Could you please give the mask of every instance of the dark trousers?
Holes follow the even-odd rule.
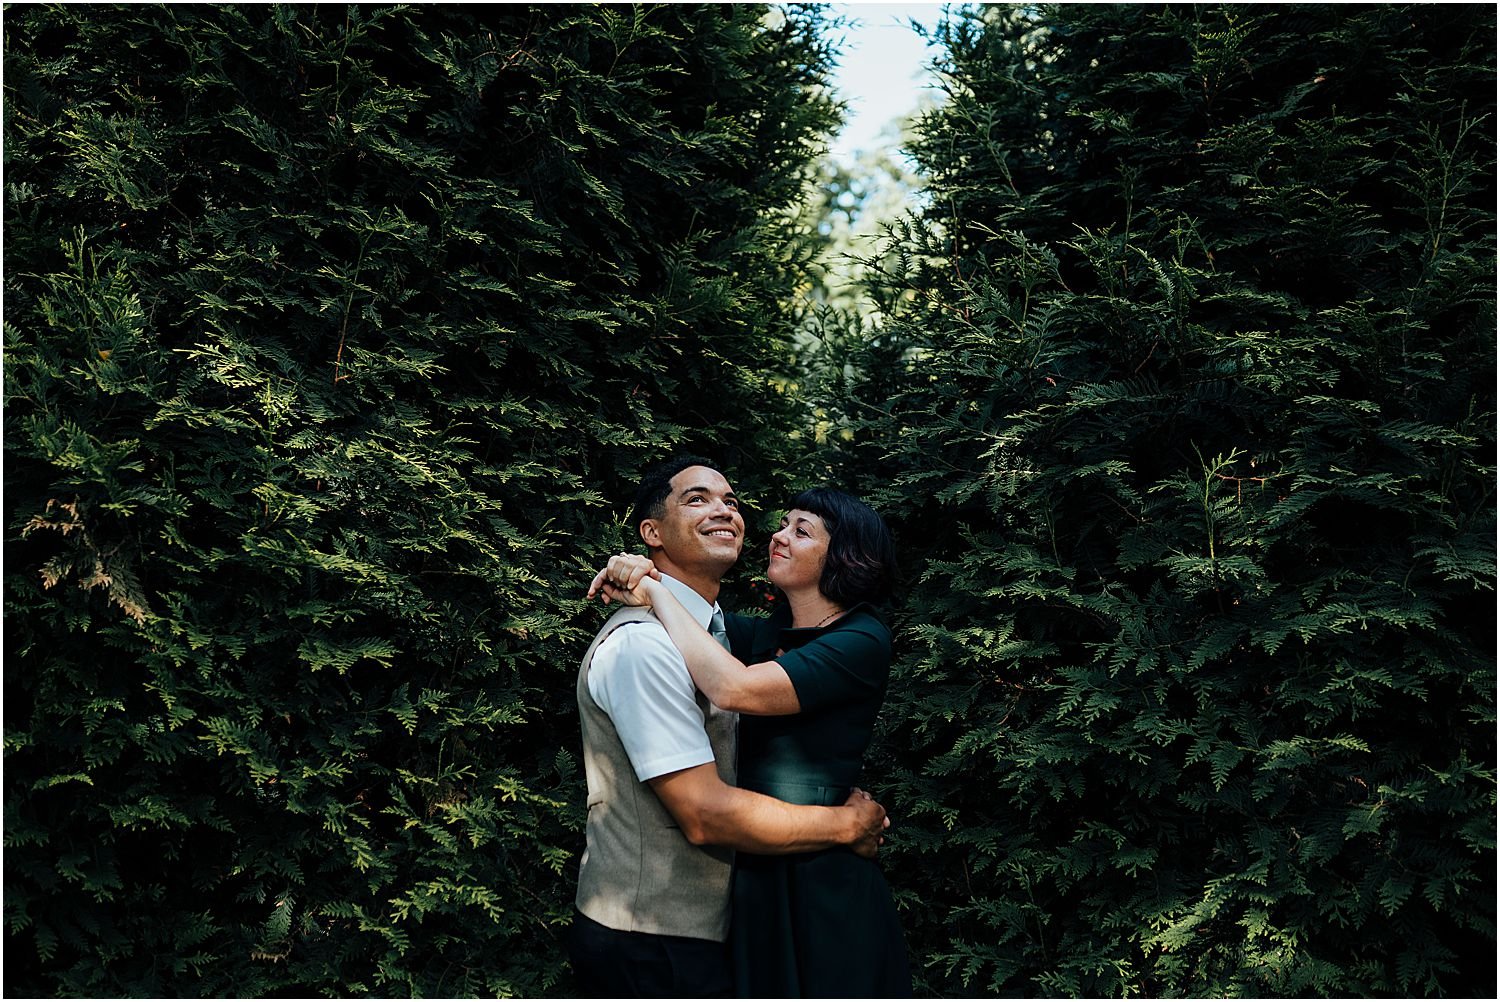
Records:
[[[568,940],[568,951],[580,998],[726,998],[732,994],[725,944],[704,939],[613,930],[587,917],[576,909]]]

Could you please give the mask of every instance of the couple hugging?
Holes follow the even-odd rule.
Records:
[[[730,483],[708,460],[686,456],[657,466],[644,475],[630,519],[652,556],[614,556],[588,591],[624,605],[602,627],[583,659],[577,682],[588,790],[588,821],[568,953],[583,997],[890,997],[911,995],[906,951],[888,886],[873,860],[888,822],[882,807],[854,786],[886,689],[892,636],[870,606],[887,598],[894,578],[894,546],[887,526],[869,506],[837,490],[810,490],[794,498],[769,546],[767,576],[785,598],[768,620],[722,612],[717,603],[721,577],[740,557],[745,525]]]

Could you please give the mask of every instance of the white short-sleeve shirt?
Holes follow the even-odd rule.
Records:
[[[713,762],[715,757],[705,729],[705,718],[695,699],[696,688],[682,656],[660,622],[651,620],[623,625],[612,632],[595,651],[586,681],[593,700],[610,716],[637,777],[642,782],[669,773]],[[706,630],[716,607],[681,582],[663,573],[661,581]]]

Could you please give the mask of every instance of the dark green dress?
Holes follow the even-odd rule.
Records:
[[[737,991],[741,997],[764,998],[814,997],[881,998],[911,996],[910,974],[904,941],[888,885],[875,861],[863,859],[845,848],[776,857],[737,852],[729,939]],[[785,716],[740,715],[738,785],[791,803],[839,806],[859,779],[863,757],[884,697],[891,655],[891,632],[867,607],[858,606],[825,628],[793,630],[785,608],[766,620],[727,616],[726,628],[735,654],[748,664],[775,659],[784,667],[797,693],[802,712]]]

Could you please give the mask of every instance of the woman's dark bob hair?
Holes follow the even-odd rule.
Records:
[[[858,498],[839,490],[828,488],[816,488],[802,492],[792,499],[787,508],[808,511],[821,518],[830,538],[819,583],[821,594],[846,609],[863,602],[880,605],[889,599],[896,583],[897,571],[895,548],[892,534],[881,516]]]

